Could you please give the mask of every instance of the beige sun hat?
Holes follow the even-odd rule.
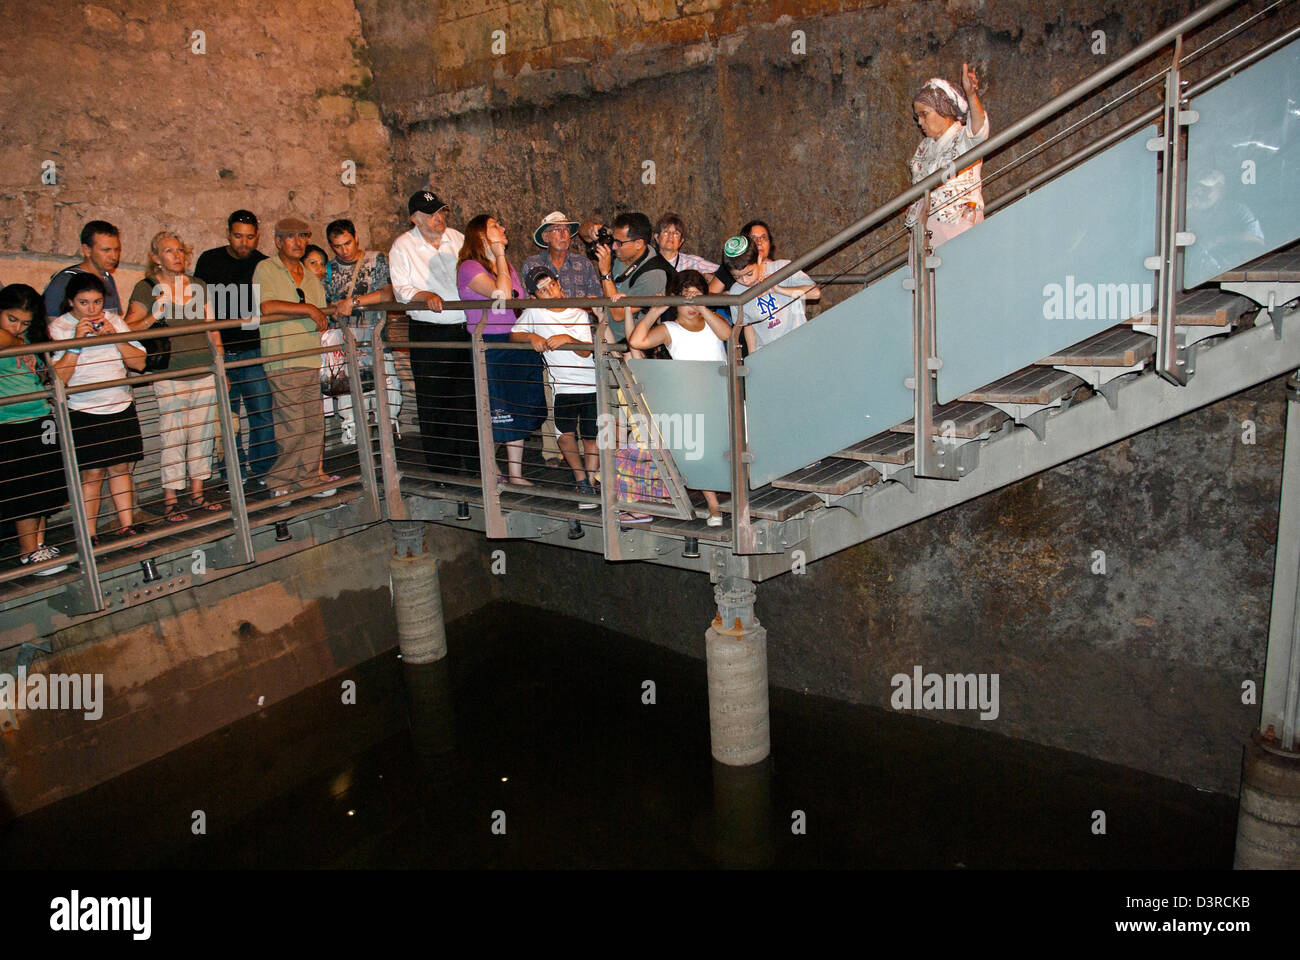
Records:
[[[534,241],[537,246],[544,248],[548,246],[542,237],[543,230],[554,225],[567,225],[572,233],[578,229],[578,222],[569,219],[561,211],[553,211],[547,215],[534,233]]]

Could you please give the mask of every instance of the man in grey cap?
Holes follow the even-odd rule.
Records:
[[[274,496],[281,496],[318,483],[323,447],[324,422],[320,383],[320,353],[278,360],[281,355],[319,348],[328,321],[323,311],[326,301],[323,285],[302,262],[311,231],[306,221],[288,216],[275,223],[275,241],[277,255],[260,261],[253,273],[253,284],[260,294],[261,350],[272,393],[275,437],[280,453],[265,479]],[[325,489],[312,494],[317,497],[333,496],[335,489]]]
[[[447,226],[447,204],[431,190],[420,190],[408,199],[408,212],[413,228],[395,239],[389,254],[390,277],[397,300],[422,302],[427,309],[408,310],[410,351],[422,444],[427,465],[434,472],[477,473],[479,469],[474,386],[470,350],[457,347],[426,348],[414,345],[429,342],[471,342],[463,310],[442,310],[442,300],[458,300],[457,267],[464,234]]]

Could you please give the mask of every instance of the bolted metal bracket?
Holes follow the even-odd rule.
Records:
[[[217,569],[224,569],[246,565],[250,562],[255,562],[255,557],[250,561],[245,560],[242,545],[238,536],[234,535],[204,546],[203,548],[206,553],[208,566]]]
[[[755,542],[758,553],[783,553],[790,548],[806,540],[810,533],[809,521],[806,517],[800,516],[782,522],[763,519],[754,522]]]
[[[741,454],[741,463],[752,464],[754,461],[754,456],[752,452],[746,451]],[[723,459],[729,462],[731,458],[731,452],[730,447],[722,451],[721,455]]]
[[[395,553],[399,556],[419,556],[426,550],[424,522],[418,521],[392,521],[390,525],[394,540]]]
[[[539,539],[561,530],[568,530],[568,523],[557,518],[517,511],[510,511],[505,514],[506,538],[531,539]]]

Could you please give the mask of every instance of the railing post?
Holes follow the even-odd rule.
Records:
[[[225,471],[230,499],[230,508],[235,537],[242,563],[246,564],[255,562],[256,554],[252,541],[245,494],[243,486],[244,479],[238,453],[238,440],[234,426],[234,419],[230,409],[229,390],[223,348],[212,345],[209,339],[209,347],[213,356],[212,370],[217,394],[217,411],[222,434],[222,445],[226,467]],[[251,419],[250,415],[250,454],[251,458]]]
[[[601,514],[605,560],[618,561],[622,559],[617,512],[616,452],[619,441],[617,415],[611,411],[610,394],[614,377],[609,365],[618,361],[611,358],[606,336],[609,328],[609,314],[607,309],[602,308],[593,334],[595,369],[597,381],[597,432],[600,470]]]
[[[105,606],[102,588],[98,578],[96,558],[90,536],[71,423],[67,405],[67,387],[59,376],[53,375],[51,379],[54,395],[54,412],[60,444],[60,450],[68,492],[78,556],[81,564],[87,599],[91,607],[90,612],[102,610]]]
[[[379,501],[376,471],[359,363],[359,357],[352,329],[345,321],[339,324],[343,337],[349,384],[352,395],[352,405],[362,480],[372,520],[377,520],[382,516]],[[383,378],[384,366],[380,357],[379,365],[372,368],[378,396],[381,379],[386,390],[386,378]],[[379,420],[380,434],[390,428],[387,420]]]
[[[475,391],[483,504],[485,519],[485,534],[490,538],[503,538],[507,536],[506,526],[500,503],[499,475],[493,439],[490,390],[486,362],[486,348],[482,340],[485,320],[473,331],[470,348]]]
[[[1179,385],[1186,385],[1188,378],[1187,358],[1184,351],[1181,357],[1175,326],[1177,297],[1182,285],[1183,271],[1183,247],[1195,240],[1192,234],[1181,231],[1184,216],[1185,172],[1182,156],[1184,126],[1196,119],[1194,111],[1183,111],[1180,72],[1183,39],[1180,35],[1175,41],[1172,63],[1166,75],[1163,120],[1163,135],[1148,142],[1148,147],[1162,153],[1161,191],[1158,224],[1158,256],[1145,265],[1155,267],[1157,275],[1157,335],[1155,369],[1162,378]]]
[[[1300,372],[1293,372],[1287,380],[1286,429],[1269,634],[1261,702],[1260,731],[1271,735],[1284,751],[1296,751],[1300,743],[1297,727],[1300,722]]]
[[[913,303],[913,328],[914,358],[911,385],[914,391],[914,472],[917,477],[939,478],[943,475],[934,442],[933,419],[934,395],[933,371],[937,369],[938,359],[934,356],[935,334],[933,292],[931,281],[930,254],[925,223],[928,213],[928,198],[922,203],[911,233],[911,253],[912,275],[910,281]]]
[[[378,389],[378,374],[376,374],[376,418],[380,421],[379,442],[384,487],[385,515],[391,521],[406,521],[408,516],[401,493],[401,474],[397,463],[395,441],[388,426],[392,421],[392,413],[387,396],[386,371],[385,373],[385,389]],[[386,317],[375,325],[371,334],[371,349],[379,370],[383,368],[383,356],[382,335],[388,321]]]
[[[727,373],[729,437],[728,451],[731,485],[732,527],[732,551],[736,554],[752,554],[757,552],[757,542],[749,507],[749,464],[753,458],[748,447],[745,413],[745,387],[744,378],[749,369],[740,362],[740,337],[743,330],[743,310],[740,310],[727,343]]]

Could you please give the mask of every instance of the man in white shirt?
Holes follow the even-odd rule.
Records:
[[[476,474],[479,468],[475,401],[469,349],[416,347],[417,342],[471,342],[463,310],[443,310],[442,300],[458,300],[457,267],[464,234],[446,226],[447,205],[429,189],[413,193],[407,204],[413,228],[395,239],[389,254],[390,275],[397,300],[423,302],[428,309],[408,310],[410,350],[422,444],[428,469],[443,473]]]

